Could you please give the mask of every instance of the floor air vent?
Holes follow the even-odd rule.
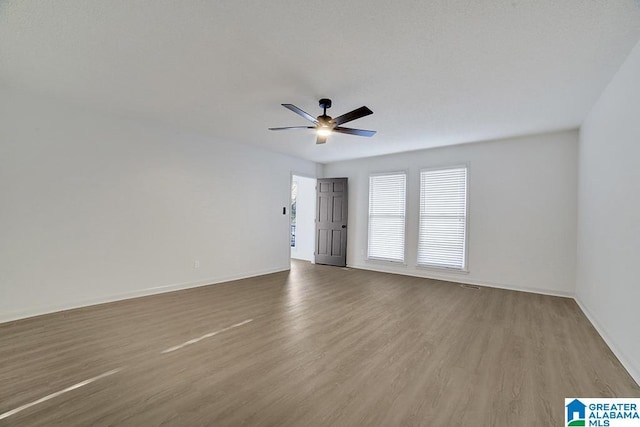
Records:
[[[480,290],[480,288],[479,286],[464,284],[462,284],[459,286],[465,289],[478,290]]]

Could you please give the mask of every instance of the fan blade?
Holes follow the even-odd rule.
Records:
[[[316,145],[317,144],[322,144],[326,143],[327,139],[327,136],[325,135],[317,135]]]
[[[333,119],[333,123],[338,126],[344,123],[358,119],[374,113],[370,109],[365,106],[359,108],[347,113],[337,117]]]
[[[291,127],[282,127],[269,128],[267,129],[277,131],[284,130],[305,129],[315,129],[315,127],[311,126],[295,126]]]
[[[352,135],[362,136],[366,137],[370,137],[376,134],[376,131],[357,129],[348,128],[340,127],[336,127],[333,129],[333,133],[334,132]]]
[[[318,124],[318,120],[314,117],[292,104],[281,104],[281,105],[299,115],[309,121],[310,121],[315,124]]]

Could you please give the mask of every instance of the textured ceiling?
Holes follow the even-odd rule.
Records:
[[[314,161],[323,162],[577,127],[640,37],[640,6],[636,0],[484,0],[395,1],[382,0],[322,1],[280,0],[233,0],[199,1],[63,0],[52,1],[0,0],[0,86],[40,91],[103,111],[162,122],[231,141],[254,144]],[[306,132],[269,132],[266,127],[304,125],[305,121],[279,105],[290,102],[315,115],[321,114],[316,101],[323,96],[334,100],[329,114],[335,116],[365,104],[375,113],[348,125],[378,131],[373,138],[334,135],[323,147],[315,144],[313,134]]]

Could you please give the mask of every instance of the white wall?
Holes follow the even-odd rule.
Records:
[[[633,50],[627,60],[605,90],[582,125],[580,132],[579,165],[579,202],[577,280],[577,300],[606,341],[639,384],[640,382],[640,281],[635,270],[640,260],[640,42]]]
[[[315,176],[316,164],[242,145],[213,140],[138,120],[95,113],[31,94],[0,88],[0,322],[13,319],[93,303],[287,269],[289,265],[289,216],[282,214],[282,206],[289,206],[291,170]],[[199,269],[194,268],[195,259],[200,261]]]
[[[324,176],[349,177],[349,193],[348,264],[354,267],[492,286],[561,295],[573,295],[575,282],[576,215],[577,181],[577,130],[505,140],[477,143],[350,161],[331,163],[324,167]],[[468,274],[448,273],[416,267],[419,202],[419,172],[421,168],[461,164],[469,162],[469,187]],[[408,171],[407,230],[406,265],[370,261],[366,261],[368,196],[368,177],[371,173],[402,170]]]
[[[291,248],[291,258],[298,259],[309,261],[314,261],[315,233],[316,179],[307,177],[294,175],[292,179],[298,183],[298,187],[296,213],[296,246]]]

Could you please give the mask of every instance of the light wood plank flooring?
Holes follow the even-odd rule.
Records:
[[[104,425],[149,426],[157,425],[362,426],[366,425],[485,426],[547,426],[563,424],[564,397],[640,397],[640,390],[571,299],[486,288],[478,290],[465,289],[453,283],[294,262],[291,271],[222,284],[73,310],[0,325],[0,415],[115,369],[119,371],[0,419],[0,425]],[[190,344],[167,353],[161,352],[199,338]],[[249,319],[249,323],[223,330]]]

